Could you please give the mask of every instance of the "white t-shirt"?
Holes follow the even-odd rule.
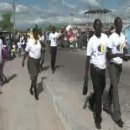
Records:
[[[122,32],[119,36],[115,31],[114,33],[110,35],[108,45],[107,43],[107,47],[111,48],[112,50],[112,54],[123,53],[123,50],[126,44],[126,40],[124,35]],[[122,64],[123,60],[119,57],[115,57],[117,58],[114,58],[110,61],[113,63],[118,64]]]
[[[39,40],[42,41],[44,41],[44,35],[40,36],[39,35]]]
[[[2,62],[2,52],[3,46],[3,42],[0,38],[0,65]]]
[[[35,41],[31,39],[30,38],[25,49],[26,52],[29,52],[29,56],[35,59],[40,59],[41,55],[41,45],[39,41]],[[37,42],[37,44],[35,43],[33,42]]]
[[[101,33],[101,37],[99,38],[95,36],[97,35],[93,35],[88,42],[87,48],[87,52],[86,55],[91,57],[90,62],[91,63],[95,65],[97,67],[101,69],[105,69],[106,67],[106,48],[108,40],[108,38],[106,34]]]
[[[18,49],[21,49],[22,45],[21,47],[22,44],[23,43],[19,42],[17,43]]]
[[[51,45],[49,45],[53,47],[57,46],[57,42],[58,34],[56,31],[54,34],[52,33],[49,34],[49,40],[51,41]]]

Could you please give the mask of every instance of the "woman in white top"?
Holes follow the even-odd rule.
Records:
[[[30,76],[31,81],[31,85],[30,92],[32,96],[33,94],[33,90],[34,88],[35,98],[37,100],[39,99],[38,96],[36,85],[37,83],[37,78],[39,71],[40,66],[41,50],[41,44],[38,39],[38,33],[36,29],[33,29],[33,38],[35,39],[29,39],[29,40],[25,49],[25,54],[23,60],[22,65],[24,68],[24,63],[27,56],[28,56],[28,69]]]

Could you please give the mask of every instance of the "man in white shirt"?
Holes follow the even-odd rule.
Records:
[[[86,95],[87,93],[88,74],[89,68],[89,63],[90,65],[90,69],[91,77],[93,85],[94,92],[89,100],[89,104],[91,108],[91,109],[94,113],[95,124],[98,129],[101,129],[101,125],[102,117],[101,119],[102,105],[102,95],[105,88],[106,82],[105,74],[106,66],[106,47],[108,40],[108,38],[106,34],[101,33],[102,29],[102,25],[101,20],[97,19],[94,21],[94,25],[95,33],[90,39],[87,46],[86,60],[86,64],[85,73],[84,82],[83,95]]]
[[[39,71],[40,66],[41,50],[41,44],[38,38],[38,31],[35,29],[33,29],[33,37],[34,39],[31,38],[31,40],[30,38],[25,49],[25,54],[22,62],[22,66],[24,67],[24,63],[27,56],[28,56],[28,70],[30,75],[31,83],[30,92],[32,96],[33,94],[33,90],[34,88],[35,99],[38,100],[38,98],[39,100],[36,86],[37,84],[37,78]]]
[[[122,19],[120,17],[116,17],[114,21],[115,28],[115,32],[110,35],[108,44],[107,45],[107,57],[110,63],[110,67],[109,69],[110,73],[111,85],[109,91],[109,99],[110,99],[109,103],[109,107],[104,106],[104,110],[110,113],[112,109],[111,108],[112,102],[113,104],[113,106],[114,112],[110,114],[114,114],[113,115],[114,120],[119,127],[123,127],[124,123],[122,120],[121,115],[120,104],[119,102],[118,87],[119,82],[122,70],[122,64],[123,60],[128,61],[130,58],[130,57],[125,55],[125,50],[126,40],[124,34],[122,32]]]
[[[57,52],[57,42],[58,34],[59,33],[55,32],[55,26],[53,26],[52,29],[52,31],[49,35],[49,39],[51,42],[50,47],[51,45],[51,65],[52,73],[54,73],[55,69],[56,56]]]

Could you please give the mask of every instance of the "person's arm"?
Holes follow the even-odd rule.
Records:
[[[113,38],[114,40],[114,37],[112,36],[110,36],[107,42],[108,42],[107,45],[107,51],[106,55],[108,60],[112,60],[110,59],[118,57],[123,58],[124,56],[124,54],[120,53],[112,54],[112,50],[114,42]]]
[[[31,47],[29,42],[28,44],[27,42],[27,45],[25,49],[25,53],[22,61],[22,67],[24,67],[25,60],[27,57],[29,53]]]
[[[87,83],[88,79],[88,75],[90,63],[90,56],[86,56],[85,71],[84,81],[86,81]]]
[[[125,54],[121,53],[112,54],[112,49],[108,47],[107,48],[107,53],[106,53],[107,55],[107,59],[110,60],[113,58],[119,57],[123,59],[124,55]]]
[[[130,55],[128,53],[128,48],[126,47],[124,47],[123,51],[124,55],[123,60],[125,61],[129,61],[130,59]]]
[[[83,90],[82,94],[85,95],[87,94],[88,90],[88,75],[90,62],[90,56],[86,56],[86,60],[85,71],[84,82],[83,86]]]
[[[86,58],[85,69],[85,74],[84,79],[83,90],[82,94],[85,95],[87,94],[88,90],[88,75],[90,63],[90,60],[92,53],[93,48],[92,50],[92,44],[91,39],[88,43],[87,50]]]

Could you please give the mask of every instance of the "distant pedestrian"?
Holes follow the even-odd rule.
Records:
[[[108,112],[112,114],[113,114],[113,118],[116,123],[119,127],[123,127],[124,123],[122,120],[121,115],[120,105],[119,100],[118,87],[121,74],[122,70],[122,64],[123,60],[128,61],[130,57],[125,55],[125,51],[126,41],[124,34],[122,32],[122,19],[120,17],[116,17],[114,21],[115,31],[110,35],[108,44],[107,45],[107,57],[109,61],[109,69],[111,85],[109,91],[108,95],[109,97],[109,102],[108,106],[105,106],[105,104],[103,109]],[[112,105],[113,103],[113,108],[114,112],[112,113]]]
[[[55,66],[56,59],[57,51],[57,40],[59,37],[58,33],[54,30],[56,30],[54,25],[53,27],[52,25],[52,31],[49,35],[49,39],[51,42],[50,47],[51,45],[51,65],[52,73],[54,73],[56,69]]]
[[[101,33],[102,31],[102,24],[100,19],[96,19],[94,22],[93,26],[95,30],[95,33],[90,39],[87,46],[87,51],[86,56],[87,54],[86,60],[86,64],[85,73],[84,82],[83,95],[86,95],[87,93],[88,77],[89,67],[90,65],[90,71],[93,87],[94,91],[89,100],[89,103],[90,107],[94,114],[94,116],[96,128],[101,129],[101,125],[102,117],[101,119],[102,105],[102,98],[103,92],[105,88],[106,82],[106,77],[105,73],[106,69],[106,47],[108,40],[108,38],[106,34]]]
[[[21,56],[22,48],[22,42],[20,38],[19,37],[17,44],[18,53],[19,57]]]
[[[34,39],[31,38],[31,40],[30,38],[25,49],[25,54],[22,62],[22,66],[24,67],[24,63],[27,56],[28,56],[28,70],[30,75],[31,83],[30,91],[31,95],[33,95],[33,91],[35,95],[35,99],[38,100],[39,100],[38,96],[37,87],[36,88],[37,84],[37,79],[39,72],[40,65],[41,51],[41,44],[38,38],[38,34],[37,30],[33,29],[33,37]],[[33,90],[34,88],[34,91]]]
[[[3,59],[2,56],[3,58],[2,54],[3,56],[2,50],[3,52],[3,42],[1,38],[0,39],[0,85],[3,85]]]
[[[44,35],[41,31],[39,34],[39,40],[41,44],[42,47],[41,52],[40,66],[41,71],[43,69],[43,65],[45,60],[45,40]]]

